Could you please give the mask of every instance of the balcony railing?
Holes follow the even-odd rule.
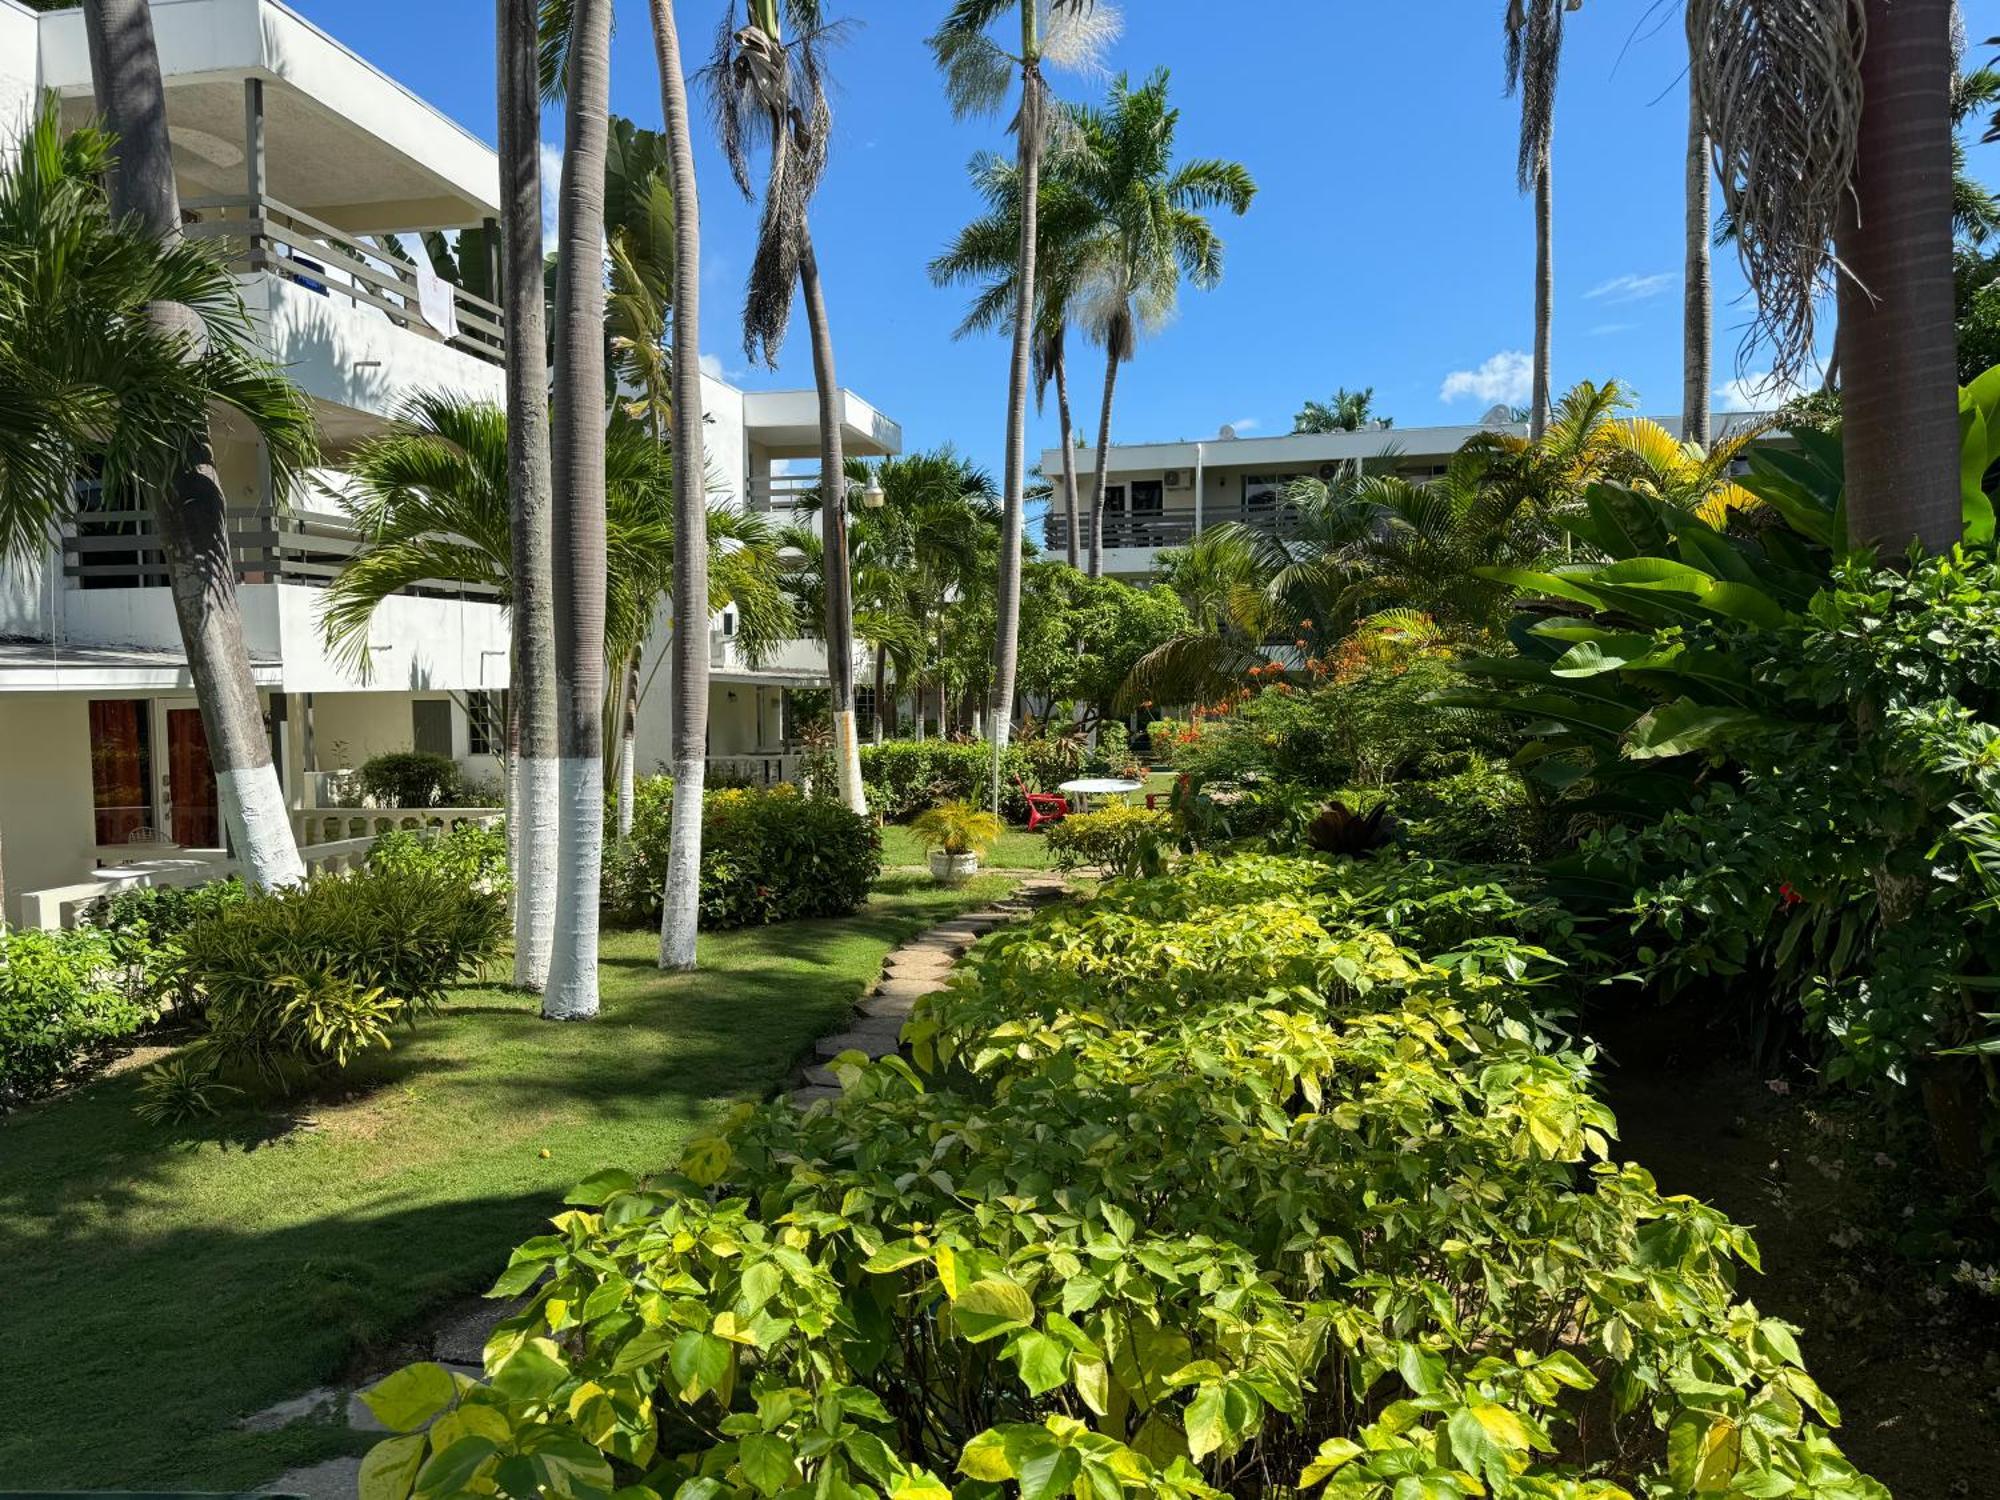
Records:
[[[815,471],[810,473],[752,476],[747,482],[747,506],[752,511],[786,511],[802,502],[819,488],[819,473]]]
[[[289,582],[324,587],[363,546],[358,530],[342,517],[301,510],[252,505],[224,509],[239,583]],[[80,511],[63,532],[64,572],[79,588],[162,587],[169,583],[165,557],[149,511],[132,509]],[[485,600],[499,597],[491,586],[434,579],[398,591],[407,594]]]
[[[1156,549],[1187,545],[1198,534],[1192,510],[1157,513],[1107,513],[1103,518],[1105,549]],[[1295,506],[1278,503],[1269,505],[1211,507],[1204,510],[1200,525],[1204,530],[1228,523],[1242,524],[1255,530],[1275,532],[1282,536],[1295,534],[1299,515]],[[1048,550],[1065,550],[1068,529],[1064,515],[1053,508],[1044,520],[1044,542]],[[1080,516],[1079,533],[1082,544],[1089,542],[1089,517]]]
[[[371,245],[272,198],[243,195],[186,200],[182,206],[203,216],[186,227],[189,237],[222,243],[232,271],[270,273],[310,292],[381,312],[391,322],[492,364],[504,364],[504,320],[500,309],[490,301],[446,282],[442,288],[452,304],[457,333],[449,335],[434,328],[422,313],[417,267],[376,245]]]

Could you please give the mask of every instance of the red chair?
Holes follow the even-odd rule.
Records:
[[[1070,814],[1071,810],[1066,798],[1058,794],[1038,793],[1030,790],[1017,772],[1014,777],[1016,785],[1028,808],[1028,829],[1031,833],[1044,824],[1060,822]]]

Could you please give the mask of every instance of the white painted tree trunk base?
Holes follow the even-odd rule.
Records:
[[[515,986],[541,992],[548,984],[557,905],[556,881],[559,828],[559,763],[551,758],[520,757],[516,814],[520,826],[518,836],[519,864],[516,870]]]
[[[544,1018],[556,1020],[588,1020],[599,1012],[598,960],[600,883],[603,841],[603,763],[600,755],[564,758],[557,763],[561,815],[557,848],[556,915],[552,953],[542,1012]]]
[[[674,768],[674,816],[671,823],[669,858],[664,888],[659,963],[661,969],[691,971],[697,967],[702,802],[705,786],[705,761],[698,757],[677,761]]]
[[[856,713],[850,709],[833,714],[834,749],[838,789],[842,801],[852,812],[865,817],[868,812],[859,755],[858,722]]]
[[[216,776],[224,820],[237,861],[247,883],[260,890],[303,883],[306,873],[275,766],[267,762],[260,766],[218,771]]]
[[[617,838],[621,844],[629,839],[632,832],[636,791],[636,743],[634,734],[627,732],[622,739],[619,766],[619,781],[617,811]]]

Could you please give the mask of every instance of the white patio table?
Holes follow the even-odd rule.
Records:
[[[1088,799],[1093,796],[1128,796],[1143,789],[1144,782],[1123,778],[1083,778],[1062,783],[1058,790],[1075,799],[1075,810],[1079,813],[1088,812]]]

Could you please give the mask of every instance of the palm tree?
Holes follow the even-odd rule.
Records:
[[[1537,254],[1531,435],[1539,439],[1551,409],[1553,267],[1551,155],[1554,107],[1563,41],[1565,12],[1579,10],[1583,0],[1508,0],[1505,24],[1505,61],[1508,96],[1519,95],[1522,107],[1517,173],[1520,190],[1535,194]]]
[[[1934,550],[1959,539],[1962,531],[1952,265],[1953,195],[1953,0],[1812,0],[1779,9],[1751,0],[1690,0],[1686,16],[1699,105],[1713,142],[1723,200],[1759,311],[1757,332],[1770,346],[1773,378],[1796,379],[1814,360],[1817,304],[1830,280],[1837,284],[1847,516],[1850,537],[1894,554],[1913,539]]]
[[[514,844],[514,984],[540,992],[547,984],[555,921],[558,793],[549,435],[543,254],[537,0],[499,0],[499,152],[501,172],[502,298],[508,357],[506,377],[507,484],[502,492],[509,497],[510,738],[514,781],[509,825]]]
[[[1074,568],[1081,561],[1073,423],[1067,376],[1067,337],[1079,289],[1092,256],[1102,249],[1092,205],[1062,173],[1064,155],[1059,151],[1046,160],[1038,194],[1035,327],[1031,351],[1031,375],[1039,407],[1052,380],[1057,394],[1067,561]],[[1017,311],[1022,199],[1019,165],[982,151],[970,164],[971,179],[988,203],[988,211],[961,230],[948,249],[930,262],[929,273],[937,285],[973,282],[981,285],[954,337],[1010,325]]]
[[[552,529],[560,789],[557,916],[543,1015],[549,1019],[588,1020],[598,1011],[597,949],[603,832],[603,705],[605,669],[605,388],[603,236],[611,0],[573,0],[567,46],[566,117],[559,213],[552,461],[554,496]]]
[[[682,546],[676,551],[672,591],[677,616],[673,639],[673,773],[678,815],[671,822],[668,870],[663,901],[659,965],[687,971],[695,967],[710,666],[705,626],[711,608],[708,547]],[[679,536],[692,537],[701,514],[702,496],[695,477],[704,472],[703,419],[699,365],[700,223],[688,98],[672,0],[652,0],[652,18],[675,211],[674,223],[672,408],[675,458],[674,515]]]
[[[1295,417],[1293,434],[1314,433],[1357,432],[1372,425],[1386,428],[1393,426],[1393,418],[1377,417],[1373,410],[1374,391],[1372,387],[1354,391],[1341,387],[1327,403],[1308,400]]]
[[[1711,146],[1691,68],[1689,86],[1689,116],[1686,161],[1683,439],[1705,448],[1711,440],[1710,397],[1712,382],[1713,296],[1711,253],[1713,234],[1711,195]]]
[[[203,306],[164,295],[152,301],[145,312],[187,371],[166,388],[124,390],[125,405],[153,404],[156,443],[146,465],[126,472],[137,493],[147,496],[167,563],[172,598],[203,722],[231,845],[250,883],[262,887],[297,882],[304,876],[245,645],[223,491],[210,441],[208,397],[210,383],[225,372],[263,387],[259,402],[289,448],[288,460],[308,458],[314,446],[309,409],[295,393],[287,400],[282,379],[255,358],[247,333],[227,310],[232,296]],[[116,144],[108,182],[111,214],[157,243],[162,260],[171,259],[182,240],[182,221],[166,126],[165,95],[149,8],[144,0],[86,0],[83,16],[98,114]],[[202,352],[210,328],[224,331],[230,350],[218,360]]]
[[[998,555],[997,612],[988,720],[992,753],[990,783],[992,807],[999,811],[1001,761],[1011,732],[1014,686],[1018,668],[1022,537],[1027,471],[1024,429],[1034,341],[1042,154],[1049,114],[1044,65],[1092,68],[1120,25],[1115,7],[1099,0],[956,0],[929,44],[945,78],[947,96],[957,117],[988,116],[1002,109],[1018,70],[1021,100],[1013,121],[1017,152],[1019,216],[1003,477],[1002,530]],[[1008,17],[1018,20],[1019,53],[1010,52],[988,34]]]
[[[745,352],[774,367],[789,321],[795,286],[804,299],[818,391],[822,482],[835,483],[845,474],[838,384],[824,292],[808,221],[809,203],[823,173],[832,121],[824,89],[824,47],[830,33],[818,0],[746,0],[746,24],[734,30],[732,2],[713,60],[705,72],[723,153],[746,200],[757,197],[750,173],[749,150],[760,143],[768,153],[761,218],[744,311]],[[854,715],[853,604],[846,538],[848,507],[843,503],[823,507],[823,547],[828,566],[824,633],[827,645],[836,772],[841,798],[855,812],[866,812]]]
[[[1135,90],[1122,75],[1115,81],[1106,107],[1070,110],[1079,138],[1072,166],[1078,189],[1093,206],[1104,247],[1089,258],[1090,285],[1083,292],[1084,324],[1107,353],[1091,505],[1090,576],[1101,576],[1103,567],[1103,516],[1113,405],[1119,366],[1133,357],[1139,336],[1163,325],[1175,309],[1181,277],[1206,290],[1221,279],[1223,247],[1204,211],[1220,205],[1241,216],[1257,192],[1246,168],[1236,163],[1204,158],[1175,166],[1172,150],[1180,111],[1167,105],[1168,72],[1160,68]]]

